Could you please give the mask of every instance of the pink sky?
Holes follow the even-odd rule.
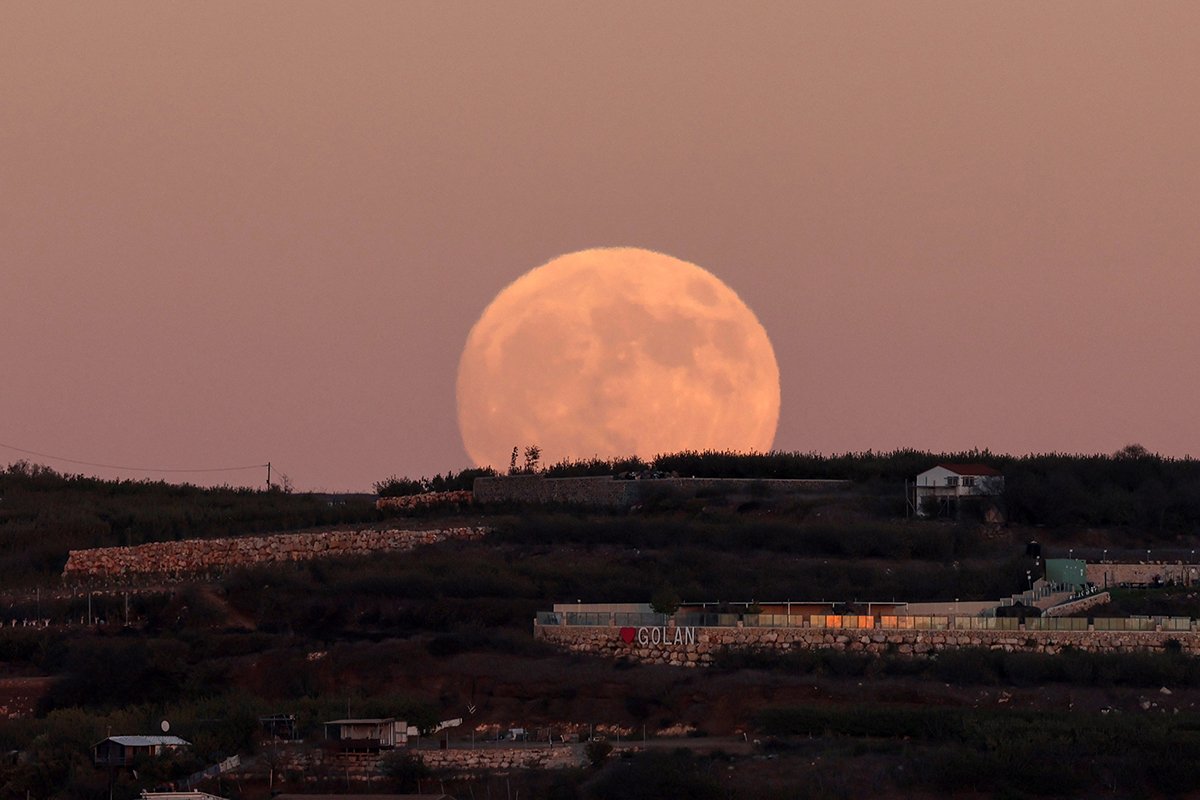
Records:
[[[777,449],[829,451],[900,448],[1110,452],[1132,441],[1168,455],[1200,454],[1200,325],[1195,316],[1200,270],[1200,3],[1188,2],[643,4],[485,3],[2,3],[0,20],[0,442],[80,460],[147,467],[207,467],[275,462],[299,488],[362,489],[392,473],[420,475],[468,466],[455,419],[455,368],[469,329],[491,297],[524,272],[566,251],[623,244],[659,250],[706,267],[740,294],[772,337],[783,382]],[[252,483],[262,474],[193,475],[194,480]],[[153,474],[84,469],[108,476],[157,477]],[[0,448],[0,465],[23,456]]]

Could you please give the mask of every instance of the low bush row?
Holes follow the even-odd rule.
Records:
[[[1051,683],[1062,683],[1080,686],[1179,687],[1200,687],[1200,660],[1177,653],[1091,653],[1070,649],[1058,654],[1011,652],[981,648],[944,650],[928,658],[828,650],[795,650],[784,653],[764,650],[726,650],[716,655],[715,666],[725,669],[759,669],[797,674],[810,674],[842,677],[911,676],[961,685],[1008,686],[1030,686]]]

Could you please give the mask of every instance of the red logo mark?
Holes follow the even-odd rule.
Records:
[[[622,627],[620,630],[620,636],[623,641],[628,644],[633,642],[636,632],[635,628],[631,627]]]

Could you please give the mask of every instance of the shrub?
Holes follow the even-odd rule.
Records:
[[[606,762],[613,749],[613,745],[606,741],[600,740],[592,740],[585,746],[585,752],[590,764],[595,768],[601,768]]]
[[[668,584],[663,584],[654,594],[651,599],[651,606],[655,613],[670,615],[675,613],[678,609],[682,601],[677,592]]]
[[[431,771],[420,758],[410,753],[402,751],[393,751],[382,758],[379,767],[382,774],[393,782],[397,790],[404,792],[418,791],[419,781],[430,776]]]

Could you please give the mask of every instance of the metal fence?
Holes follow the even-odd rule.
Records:
[[[1082,617],[994,617],[929,615],[913,616],[818,615],[724,614],[713,613],[668,615],[627,613],[567,613],[539,612],[536,619],[539,625],[646,627],[665,627],[672,619],[677,627],[724,627],[777,628],[917,630],[1044,631],[1198,631],[1196,620],[1185,617],[1086,618]]]
[[[1124,631],[1152,631],[1156,630],[1171,631],[1189,631],[1194,629],[1194,622],[1191,618],[1171,617],[1133,617],[1131,618],[1095,618],[1093,627],[1097,630]]]

